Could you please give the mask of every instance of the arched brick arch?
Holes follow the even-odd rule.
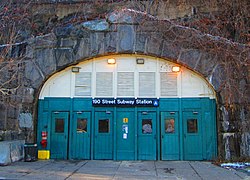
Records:
[[[167,59],[187,67],[200,74],[214,87],[218,97],[218,113],[217,118],[219,142],[219,155],[225,158],[230,158],[233,156],[250,156],[250,150],[248,144],[250,137],[249,131],[250,127],[249,120],[249,110],[248,101],[249,103],[248,77],[250,53],[250,47],[244,45],[232,42],[220,37],[215,37],[208,34],[203,34],[197,30],[176,25],[167,20],[161,21],[151,16],[129,9],[125,9],[118,11],[112,12],[104,19],[89,21],[74,25],[69,25],[57,28],[53,33],[31,39],[28,45],[27,58],[25,65],[25,78],[27,82],[27,87],[31,87],[35,90],[34,96],[38,97],[39,90],[48,77],[64,68],[82,61],[95,57],[113,54],[143,54]],[[32,104],[35,109],[37,107]]]

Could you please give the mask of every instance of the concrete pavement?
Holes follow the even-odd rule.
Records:
[[[132,179],[136,179],[140,180],[144,179],[148,180],[163,179],[178,180],[176,179],[197,180],[234,180],[243,179],[250,180],[249,174],[233,170],[225,169],[212,164],[210,162],[198,161],[107,161],[97,160],[75,161],[43,160],[45,161],[27,162],[15,162],[8,166],[0,166],[0,179],[40,179],[53,180],[88,179],[107,180],[111,179],[115,180]]]

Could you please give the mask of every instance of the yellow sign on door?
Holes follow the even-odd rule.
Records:
[[[123,123],[128,123],[128,118],[123,118]]]

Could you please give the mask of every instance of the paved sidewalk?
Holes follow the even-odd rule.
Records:
[[[222,179],[231,180],[246,179],[250,180],[250,176],[248,174],[238,171],[225,169],[214,165],[209,162],[195,161],[104,161],[100,160],[96,161],[95,160],[85,161],[70,161],[48,160],[47,161],[25,162],[17,162],[7,166],[0,166],[0,179],[41,179],[52,180],[84,179],[91,179],[89,180],[97,179],[101,180],[112,179],[116,180],[121,179],[136,179],[140,180],[145,179],[145,180],[166,179],[175,180],[179,179],[196,180],[224,180]]]

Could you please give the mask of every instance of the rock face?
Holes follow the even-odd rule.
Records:
[[[219,141],[218,145],[219,157],[228,159],[241,156],[250,157],[249,140],[250,142],[249,89],[248,85],[249,73],[250,47],[242,44],[234,43],[222,38],[214,37],[210,35],[203,34],[196,30],[176,25],[166,20],[162,21],[142,13],[128,9],[123,9],[109,14],[105,19],[87,21],[77,24],[69,24],[56,28],[53,33],[38,37],[33,38],[28,40],[26,51],[22,66],[23,70],[19,72],[20,80],[20,87],[16,88],[21,92],[14,92],[8,96],[8,101],[16,102],[12,107],[0,103],[0,124],[5,124],[5,128],[9,130],[14,130],[19,129],[27,141],[31,141],[35,139],[34,127],[37,120],[37,103],[39,92],[45,81],[53,74],[72,64],[98,56],[113,54],[120,54],[124,53],[149,55],[173,61],[189,68],[202,75],[214,88],[218,96],[217,113],[218,137]],[[29,124],[32,120],[33,125]]]
[[[8,141],[0,142],[0,152],[1,150],[0,157],[0,166],[3,165],[7,165],[13,162],[19,161],[19,160],[24,158],[24,141],[20,140],[15,140],[17,141]]]

